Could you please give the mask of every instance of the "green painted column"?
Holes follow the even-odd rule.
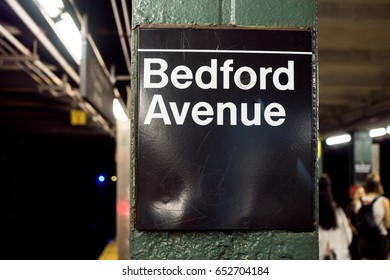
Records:
[[[372,139],[369,135],[369,131],[353,131],[352,134],[352,140],[350,162],[349,166],[351,167],[350,185],[358,183],[364,186],[367,175],[371,172],[372,166],[372,155],[371,153]]]
[[[135,174],[134,157],[132,157],[131,180],[130,192],[131,196],[130,229],[130,259],[224,259],[318,259],[318,232],[265,231],[168,231],[139,231],[135,229]],[[316,31],[317,25],[317,4],[315,0],[172,0],[134,0],[132,10],[132,26],[133,30],[132,43],[132,90],[134,98],[137,92],[137,39],[135,31],[139,25],[162,25],[177,26],[181,25],[212,26],[241,26],[257,28],[284,29],[311,29]],[[132,154],[135,154],[135,135],[132,134]],[[313,153],[317,154],[317,142],[313,139]],[[315,203],[315,217],[318,217],[318,202],[316,197]],[[132,127],[136,127],[134,109],[133,105]],[[317,107],[314,123],[318,124]],[[316,172],[316,183],[319,172]],[[318,104],[316,92],[315,100]],[[317,39],[315,34],[315,45]],[[318,192],[316,188],[315,197]]]

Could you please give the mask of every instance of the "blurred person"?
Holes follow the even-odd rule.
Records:
[[[347,218],[342,208],[339,207],[334,200],[331,188],[331,180],[327,174],[322,174],[319,180],[319,259],[331,259],[346,260],[350,259],[349,245],[351,244],[352,238],[352,232],[350,227],[349,227]]]
[[[364,259],[378,259],[383,260],[388,258],[389,252],[388,230],[390,227],[390,206],[389,199],[383,196],[384,194],[383,186],[380,179],[379,175],[375,173],[372,173],[367,176],[365,187],[366,195],[362,196],[356,204],[355,213],[358,214],[363,204],[366,205],[372,204],[372,210],[373,218],[378,228],[378,233],[374,235],[366,236],[359,232],[358,247],[360,256]]]
[[[352,241],[349,247],[351,258],[351,259],[356,260],[361,259],[358,253],[358,232],[356,227],[356,223],[357,215],[355,212],[355,208],[361,197],[365,195],[365,191],[363,187],[364,186],[357,184],[354,185],[350,186],[349,191],[350,202],[349,203],[346,207],[345,209],[345,213],[347,217],[349,225],[352,231],[353,237],[352,236]]]

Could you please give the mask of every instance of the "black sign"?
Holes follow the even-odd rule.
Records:
[[[139,76],[137,114],[138,122],[136,172],[136,228],[143,230],[163,230],[283,229],[297,231],[312,231],[314,227],[314,153],[313,145],[314,125],[313,104],[312,33],[307,31],[240,30],[234,29],[175,29],[139,28],[138,33],[138,72]]]
[[[80,76],[81,80],[80,85],[80,91],[82,96],[98,111],[112,124],[115,124],[116,120],[113,114],[113,100],[115,96],[114,93],[114,88],[99,62],[93,50],[86,37],[83,37],[82,46],[82,57],[80,67]]]

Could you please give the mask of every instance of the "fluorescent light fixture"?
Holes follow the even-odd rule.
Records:
[[[58,17],[62,12],[64,8],[64,4],[63,4],[62,0],[37,0],[38,2],[50,17],[53,18]]]
[[[371,129],[369,132],[370,137],[375,138],[373,137],[378,137],[386,135],[386,129],[384,128],[377,128],[375,129]]]
[[[121,104],[119,100],[120,99],[114,98],[113,101],[113,113],[116,119],[120,121],[127,121],[128,119],[128,117],[125,112],[122,105]]]
[[[345,135],[341,135],[327,138],[326,140],[326,144],[330,146],[331,145],[335,145],[345,143],[347,143],[351,141],[351,136],[348,134],[343,134]]]
[[[387,134],[390,134],[390,126],[388,126],[386,130],[387,130]]]
[[[59,36],[61,36],[64,43],[75,60],[79,64],[81,60],[82,52],[82,38],[81,33],[78,29],[71,16],[67,13],[62,13],[59,21],[55,22],[55,25],[59,32]]]

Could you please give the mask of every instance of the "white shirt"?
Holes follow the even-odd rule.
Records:
[[[350,255],[349,248],[348,248],[352,241],[352,233],[351,229],[348,224],[347,218],[344,212],[341,208],[337,208],[336,215],[337,222],[338,226],[336,229],[331,229],[327,230],[319,226],[319,259],[323,259],[327,252],[328,245],[335,252],[337,260],[347,260],[351,259]]]

